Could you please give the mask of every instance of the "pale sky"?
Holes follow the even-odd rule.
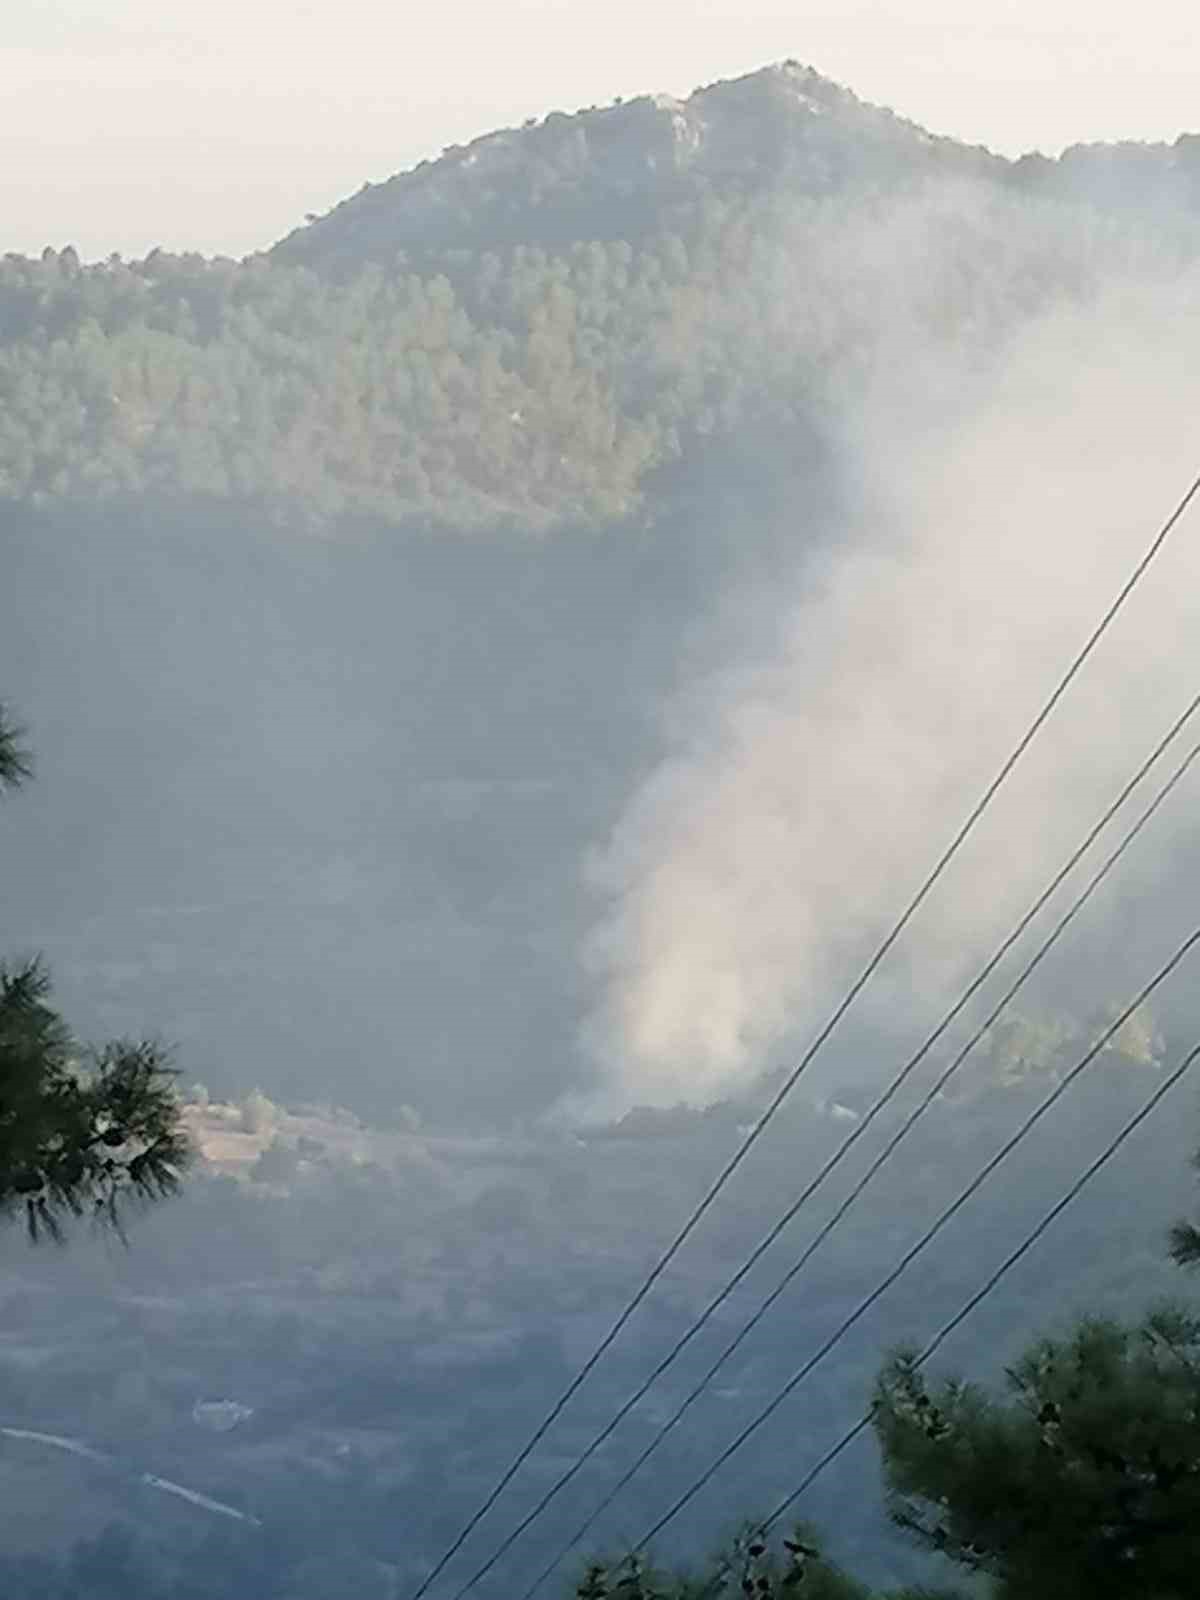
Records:
[[[380,0],[0,0],[0,252],[73,243],[85,257],[141,254],[153,246],[237,255],[267,245],[303,218],[362,186],[499,126],[655,90],[684,96],[698,85],[793,57],[936,130],[1012,154],[1101,138],[1169,139],[1200,126],[1200,26],[1190,0],[992,0],[601,0],[451,0],[421,6]]]

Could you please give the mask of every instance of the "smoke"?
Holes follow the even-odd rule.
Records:
[[[926,200],[884,220],[833,233],[817,279],[830,294],[837,258],[843,258],[859,333],[871,282],[878,284],[873,342],[855,383],[842,382],[831,426],[853,509],[800,560],[792,592],[743,607],[744,654],[681,693],[664,729],[665,756],[631,801],[590,875],[601,909],[586,955],[600,992],[584,1033],[605,1105],[706,1103],[749,1082],[781,1043],[809,1038],[901,910],[1063,672],[1200,465],[1194,415],[1200,352],[1200,279],[1194,269],[1086,240],[1066,249],[1060,229],[1015,206],[1002,214],[961,195]],[[976,969],[1197,688],[1196,596],[1200,594],[1200,509],[1180,529],[881,972],[866,1014],[922,1015]],[[988,295],[991,335],[981,341],[960,304],[950,339],[937,336],[938,308],[963,276],[963,233],[1005,258],[972,292],[975,310]],[[1178,837],[1186,800],[1139,850],[1137,870],[1160,869]],[[1024,310],[1035,280],[1042,312]]]

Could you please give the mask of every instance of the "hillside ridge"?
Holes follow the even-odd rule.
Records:
[[[662,224],[661,210],[688,200],[700,184],[747,189],[775,180],[814,194],[839,187],[874,166],[864,155],[889,153],[889,177],[900,178],[903,168],[950,160],[961,176],[999,175],[1008,163],[989,152],[934,133],[886,108],[874,105],[809,66],[790,60],[697,87],[686,99],[653,93],[569,113],[558,110],[520,126],[492,130],[352,195],[280,240],[269,253],[274,258],[312,263],[342,256],[469,247],[481,236],[502,244],[506,223],[521,219],[521,242],[530,242],[530,213],[541,223],[531,231],[549,246],[588,237],[621,237]]]
[[[336,268],[459,249],[501,249],[519,244],[558,248],[591,239],[638,239],[676,224],[686,229],[689,212],[701,196],[732,198],[774,188],[811,198],[853,190],[893,190],[931,178],[989,180],[1025,193],[1047,192],[1100,204],[1200,203],[1200,134],[1183,133],[1172,143],[1077,143],[1054,159],[1035,151],[1014,160],[929,129],[887,107],[871,103],[810,66],[793,59],[700,86],[684,99],[651,93],[490,131],[347,197],[275,243],[267,256],[292,263]]]

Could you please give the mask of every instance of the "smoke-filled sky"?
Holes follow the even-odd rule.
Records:
[[[1193,391],[1199,364],[1195,222],[1151,208],[1105,215],[1068,204],[949,184],[890,204],[826,206],[819,228],[782,210],[766,227],[807,229],[755,254],[759,275],[705,324],[714,348],[735,337],[833,373],[810,407],[824,452],[777,542],[739,486],[688,516],[697,548],[797,551],[795,571],[760,595],[752,571],[690,589],[679,562],[647,599],[632,541],[606,543],[603,569],[565,539],[521,558],[442,541],[419,570],[406,546],[333,552],[288,538],[240,540],[237,559],[211,560],[212,530],[84,535],[68,563],[33,528],[9,586],[4,687],[33,725],[49,820],[11,807],[0,825],[25,829],[14,900],[87,1027],[104,1034],[153,1026],[179,1042],[190,1073],[293,1098],[326,1084],[331,1039],[346,1102],[484,1119],[596,1094],[606,1107],[710,1101],[743,1088],[814,1031],[992,775],[1194,471]],[[860,1010],[869,1027],[921,1019],[998,939],[1196,687],[1187,673],[1199,579],[1195,535],[1176,542]],[[203,192],[145,188],[144,163],[164,162],[191,114],[182,88],[207,72],[214,87],[207,169],[227,184],[210,209],[230,229],[266,168],[265,146],[248,146],[228,183],[247,116],[271,133],[271,160],[304,172],[283,114],[304,74],[262,71],[262,98],[220,111],[237,63],[268,58],[270,7],[253,10],[234,54],[183,8],[136,28],[138,0],[55,31],[53,5],[21,13],[6,42],[49,72],[87,51],[96,75],[126,74],[93,142],[125,137],[131,157],[105,168],[131,206],[28,181],[4,212],[11,226],[42,204],[202,223]],[[1142,923],[1084,992],[1087,1004],[1121,995],[1178,931],[1162,898],[1143,897]],[[82,102],[21,124],[44,157],[85,148]],[[389,102],[397,118],[443,115],[408,51]],[[1151,131],[1135,57],[1126,98],[1087,131],[1114,136]],[[136,116],[154,61],[173,60],[179,118]],[[492,78],[462,63],[464,134],[514,115],[478,98]],[[1169,815],[1139,859],[1141,876],[1177,863],[1189,837]],[[326,60],[333,108],[321,131],[322,160],[339,148],[333,111],[354,75],[344,41]],[[1032,141],[1043,137],[1035,74],[1004,115]],[[297,60],[325,37],[326,14],[299,13],[286,46]],[[645,69],[670,89],[754,62],[699,63],[695,41],[685,77]],[[534,93],[513,20],[514,93]],[[865,93],[905,103],[852,68],[826,63]],[[761,471],[788,484],[787,448]],[[72,638],[48,666],[44,638]],[[1009,12],[992,41],[1018,37]],[[311,739],[315,712],[331,743]]]
[[[626,0],[473,0],[451,7],[380,6],[373,0],[259,0],[252,6],[221,0],[6,0],[0,38],[3,249],[30,252],[71,242],[88,258],[166,247],[238,255],[260,247],[357,188],[500,125],[656,90],[684,95],[697,85],[792,56],[937,130],[1009,153],[1099,139],[1169,139],[1195,125],[1198,79],[1194,21],[1186,0],[1152,0],[1134,9],[1070,0],[1017,0],[978,8],[944,0],[828,0],[800,7],[777,0],[665,0],[651,8]]]
[[[1009,240],[1016,268],[1037,271],[1048,242],[1029,215],[987,216],[969,195],[950,192],[836,246],[866,280],[875,264],[882,325],[877,375],[843,417],[842,451],[861,488],[849,525],[838,527],[828,561],[807,570],[771,625],[781,644],[765,657],[751,648],[773,606],[745,608],[746,653],[691,687],[668,721],[668,755],[631,802],[593,876],[610,909],[590,952],[605,989],[587,1034],[615,1104],[709,1101],[748,1083],[783,1045],[813,1036],[1004,760],[1196,472],[1194,431],[1182,423],[1178,400],[1194,386],[1196,279],[1113,264],[1089,300],[1034,319],[992,361],[973,363],[917,334],[910,307],[953,269],[934,243],[918,278],[913,246],[974,228]],[[882,972],[865,1003],[884,1027],[932,1019],[1016,921],[1195,692],[1195,602],[1200,576],[1194,514],[1144,582]],[[1191,800],[1167,809],[1130,861],[1143,888],[1190,836]],[[1104,976],[1118,996],[1136,984],[1139,939],[1127,928],[1122,969]],[[1151,893],[1143,922],[1158,921],[1164,958],[1176,931],[1169,912]],[[1089,874],[1132,819],[1135,804],[1084,868]]]

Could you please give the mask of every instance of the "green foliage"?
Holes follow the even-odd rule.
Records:
[[[382,264],[524,243],[551,250],[583,238],[627,241],[635,248],[658,233],[671,233],[675,246],[664,265],[677,276],[685,271],[696,244],[695,217],[766,187],[810,198],[846,193],[865,207],[880,195],[939,182],[958,186],[982,181],[1024,195],[1075,195],[1141,211],[1187,210],[1200,196],[1200,138],[1184,135],[1171,147],[1134,144],[1075,147],[1058,162],[1034,155],[1012,163],[981,148],[934,135],[793,60],[699,88],[685,101],[646,95],[624,103],[531,120],[520,130],[497,130],[353,195],[275,245],[270,259],[345,274],[368,260]]]
[[[811,1528],[802,1525],[785,1538],[774,1537],[749,1523],[700,1571],[658,1569],[636,1552],[615,1561],[591,1561],[575,1586],[576,1600],[754,1600],[874,1600],[956,1600],[950,1591],[905,1590],[879,1595],[850,1576],[823,1555],[818,1538]]]
[[[143,263],[64,268],[61,257],[0,262],[0,498],[45,502],[128,498],[151,490],[206,500],[232,500],[310,522],[346,515],[474,526],[497,523],[538,530],[553,522],[621,519],[636,507],[641,476],[662,454],[661,426],[645,407],[624,402],[617,365],[632,330],[605,326],[615,308],[588,298],[585,269],[518,253],[494,285],[486,261],[457,290],[443,274],[365,272],[349,284],[328,284],[304,269],[153,256]]]
[[[23,730],[12,723],[4,706],[0,702],[0,792],[16,787],[31,776],[32,771],[29,753],[22,745]]]
[[[38,962],[0,971],[0,1212],[23,1213],[31,1237],[61,1237],[65,1218],[91,1215],[120,1231],[126,1204],[153,1201],[175,1193],[189,1158],[189,1146],[181,1126],[173,1079],[160,1048],[148,1043],[117,1041],[77,1059],[73,1042],[61,1018],[47,1003],[49,980]]]
[[[1102,262],[1115,267],[1147,250],[1147,225],[1029,195],[999,159],[926,135],[811,75],[785,72],[714,88],[712,103],[740,154],[731,164],[707,138],[698,162],[680,166],[671,115],[646,103],[616,120],[631,174],[614,188],[608,134],[585,116],[558,119],[469,159],[464,151],[367,191],[268,254],[238,262],[153,252],[142,261],[82,265],[72,251],[0,259],[0,501],[120,503],[150,491],[201,501],[234,502],[295,525],[367,518],[424,529],[546,531],[636,523],[675,462],[702,459],[723,438],[775,439],[794,455],[799,423],[830,414],[894,344],[980,346],[1035,312],[1088,291]],[[1185,209],[1178,222],[1153,224],[1163,248],[1196,256]],[[979,184],[979,206],[921,188],[946,176]]]
[[[1107,1321],[1084,1321],[1067,1339],[1038,1341],[1008,1374],[1012,1399],[1000,1402],[973,1385],[952,1379],[931,1390],[911,1355],[902,1352],[889,1363],[877,1385],[875,1425],[883,1452],[893,1520],[922,1544],[977,1575],[989,1576],[1001,1600],[1106,1600],[1169,1600],[1192,1593],[1200,1552],[1200,1320],[1163,1308],[1132,1329]]]
[[[1172,1226],[1169,1236],[1170,1251],[1173,1259],[1181,1266],[1189,1267],[1200,1263],[1200,1231],[1193,1225],[1185,1221],[1179,1221]]]
[[[1179,1266],[1190,1267],[1200,1264],[1200,1228],[1185,1220],[1178,1220],[1170,1229],[1168,1238],[1171,1257]],[[1193,1159],[1193,1165],[1200,1169],[1200,1152]]]
[[[31,1239],[62,1237],[66,1219],[89,1215],[121,1234],[127,1206],[162,1199],[176,1192],[192,1152],[183,1128],[171,1069],[161,1048],[148,1042],[118,1041],[81,1053],[59,1014],[49,1004],[49,977],[38,959],[0,968],[0,1214],[23,1214]],[[0,788],[17,784],[31,769],[16,732],[0,713]]]

